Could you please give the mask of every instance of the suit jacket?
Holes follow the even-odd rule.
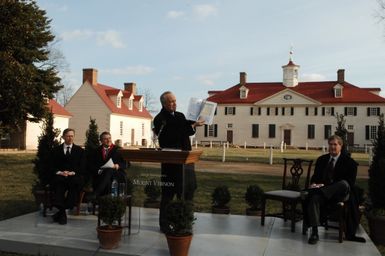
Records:
[[[189,136],[195,134],[195,130],[192,128],[191,124],[195,122],[187,121],[183,113],[175,111],[173,115],[169,112],[163,108],[160,112],[154,119],[154,133],[158,136],[159,144],[161,148],[173,148],[185,150],[191,150],[191,144]]]
[[[102,157],[104,156],[103,152],[104,150],[103,146],[100,146],[95,150],[94,155],[89,161],[93,161],[88,165],[92,166],[91,171],[93,176],[97,175],[100,168],[102,166],[108,161],[112,158],[113,163],[119,165],[119,171],[125,172],[123,171],[126,167],[126,163],[122,156],[118,151],[119,147],[115,145],[111,148],[110,148],[106,156]]]
[[[162,109],[159,114],[154,118],[154,132],[158,137],[160,148],[172,148],[186,150],[192,150],[189,136],[195,134],[195,130],[190,126],[195,122],[186,120],[184,114],[176,111],[173,115],[162,107]],[[183,185],[187,191],[188,190],[192,191],[196,189],[196,178],[194,170],[194,165],[185,166],[184,171],[185,184],[182,185],[183,176],[182,175],[182,171],[183,165],[175,164],[162,164],[162,181],[177,181],[175,189],[181,191]]]
[[[62,171],[66,170],[75,172],[77,176],[78,175],[84,177],[86,170],[86,162],[84,150],[80,146],[73,144],[70,155],[66,156],[64,153],[63,144],[61,144],[53,149],[53,154],[51,164],[51,179],[58,171]]]
[[[347,181],[349,183],[350,189],[349,199],[347,203],[348,211],[348,215],[346,219],[347,237],[354,236],[358,227],[359,223],[358,200],[354,190],[355,181],[356,181],[358,163],[346,154],[341,153],[341,154],[336,163],[333,172],[333,182],[337,182],[343,180]],[[315,167],[314,174],[311,179],[311,183],[322,183],[327,184],[327,179],[326,168],[330,159],[330,154],[326,154],[321,156],[317,159]]]

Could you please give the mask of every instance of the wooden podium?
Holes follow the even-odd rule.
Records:
[[[127,161],[136,162],[155,162],[160,163],[179,164],[183,165],[182,171],[183,171],[182,175],[183,183],[181,184],[185,184],[184,164],[192,164],[198,161],[200,156],[203,151],[201,150],[193,150],[189,151],[177,150],[170,149],[170,150],[165,149],[161,150],[157,150],[152,148],[141,148],[137,149],[118,149],[124,159]],[[184,198],[184,194],[185,187],[182,185],[182,197]]]
[[[156,162],[160,163],[183,164],[189,164],[197,162],[199,158],[203,151],[201,150],[182,151],[180,150],[158,150],[151,148],[141,148],[139,149],[120,149],[119,151],[125,160],[133,162]]]

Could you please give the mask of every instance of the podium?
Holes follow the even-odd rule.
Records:
[[[199,161],[199,158],[203,151],[201,150],[181,151],[183,150],[158,150],[151,148],[140,148],[138,149],[120,149],[119,151],[124,159],[131,162],[156,162],[160,163],[181,164],[190,164]]]
[[[148,148],[128,149],[121,148],[119,151],[124,159],[131,162],[146,162],[176,164],[183,164],[182,172],[182,181],[185,185],[184,164],[192,164],[198,161],[203,151],[201,150],[193,150],[189,151],[168,149],[159,150],[152,148]],[[129,215],[129,232],[131,232],[131,209]],[[184,199],[184,186],[183,184],[182,188],[182,194]]]

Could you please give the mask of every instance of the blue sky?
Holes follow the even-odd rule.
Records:
[[[56,47],[60,49],[69,65],[68,70],[63,74],[64,82],[69,84],[76,90],[82,83],[82,68],[98,68],[98,82],[122,89],[124,82],[136,82],[139,89],[149,89],[156,99],[163,91],[172,90],[177,97],[178,109],[183,112],[187,109],[187,104],[190,97],[207,98],[207,91],[225,89],[239,82],[239,72],[247,72],[247,81],[252,82],[275,82],[282,81],[282,65],[287,64],[291,45],[294,53],[293,58],[295,63],[300,65],[300,81],[336,80],[336,69],[344,68],[346,81],[361,87],[379,87],[385,91],[385,27],[376,16],[379,8],[376,0],[289,0],[260,1],[256,0],[219,0],[215,1],[171,0],[55,0],[37,0],[39,7],[47,11],[47,16],[52,19],[52,31],[60,39]]]

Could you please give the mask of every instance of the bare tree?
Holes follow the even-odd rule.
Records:
[[[157,102],[155,97],[149,88],[138,89],[138,94],[143,96],[144,98],[144,105],[149,112],[153,115],[155,115],[159,110],[155,107]]]

